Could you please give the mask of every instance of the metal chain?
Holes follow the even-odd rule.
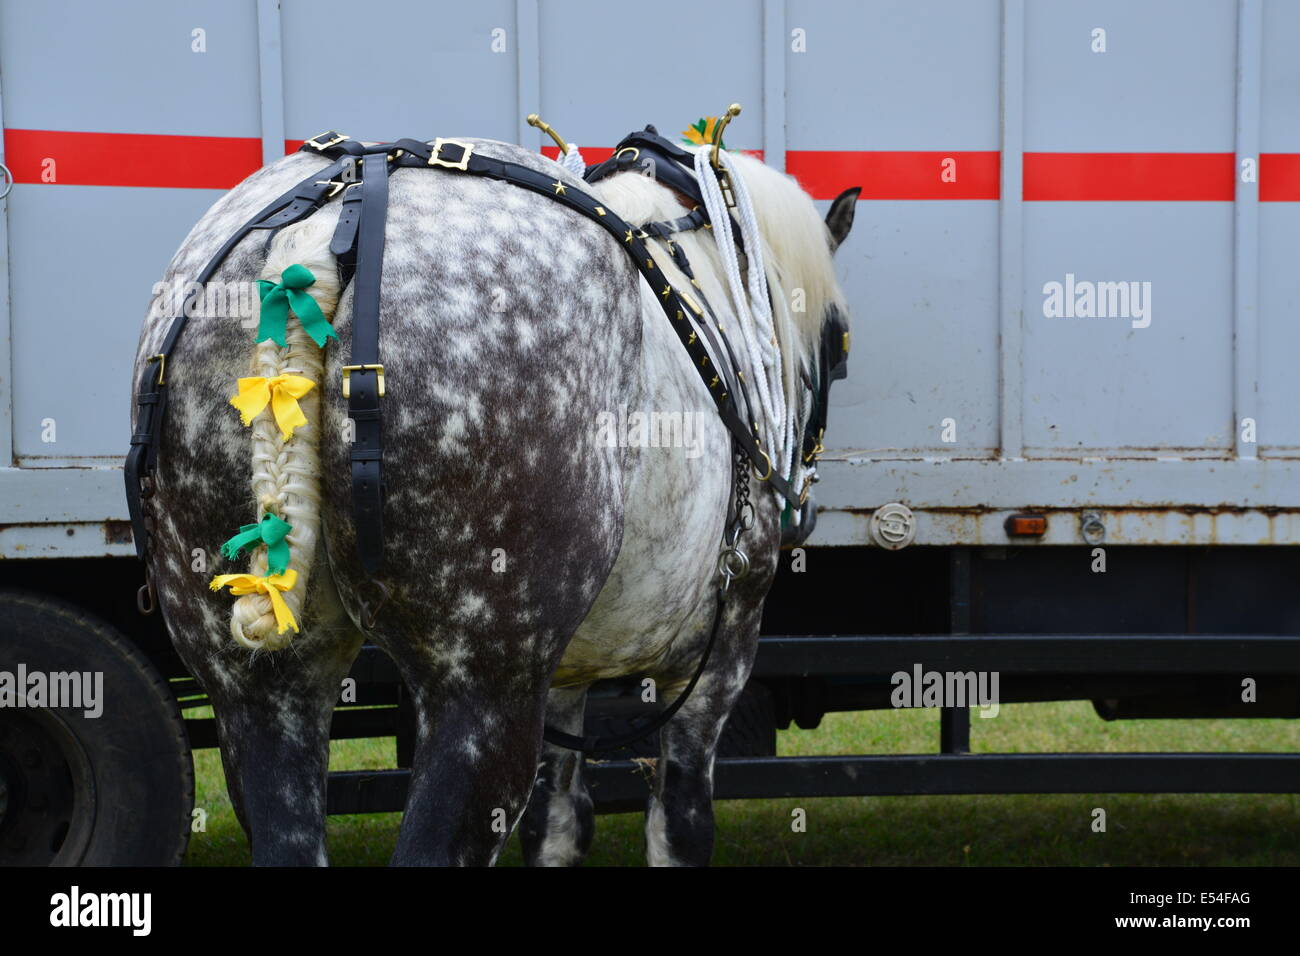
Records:
[[[720,593],[725,595],[733,581],[744,578],[750,570],[749,556],[739,547],[739,540],[742,534],[754,526],[754,512],[750,497],[749,460],[738,446],[734,450],[735,458],[733,472],[735,483],[733,494],[733,511],[730,524],[724,533],[723,547],[719,556],[718,566]]]

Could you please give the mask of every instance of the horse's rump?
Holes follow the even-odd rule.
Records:
[[[435,170],[397,169],[391,176],[381,305],[380,346],[387,382],[384,412],[386,563],[381,575],[394,597],[385,614],[451,621],[471,613],[545,617],[547,582],[529,579],[531,567],[593,599],[620,541],[625,449],[606,447],[594,426],[597,412],[639,397],[640,314],[636,273],[603,229],[559,205],[510,185]],[[158,509],[169,544],[160,549],[164,590],[183,590],[209,613],[228,613],[230,598],[200,593],[180,555],[202,547],[209,552],[271,504],[264,475],[275,429],[266,414],[248,430],[226,404],[239,377],[305,370],[317,386],[300,404],[309,420],[284,446],[319,441],[318,452],[300,458],[319,474],[321,538],[354,621],[363,576],[355,557],[348,446],[351,432],[339,381],[351,354],[352,289],[348,286],[330,316],[338,337],[323,350],[320,370],[303,369],[300,326],[289,318],[289,349],[253,344],[253,330],[232,316],[191,320],[168,368],[172,399],[160,449]],[[259,206],[306,175],[319,159],[295,154],[264,169],[219,201],[193,230],[168,270],[169,283],[196,274],[208,256]],[[267,241],[257,232],[239,244],[213,278],[216,284],[275,280],[287,263],[314,256],[315,273],[333,261],[319,246],[327,243],[338,214],[335,202]],[[478,150],[582,184],[540,156],[507,144],[476,140]],[[308,582],[302,591],[309,624],[313,579],[326,556],[307,535],[293,560]],[[147,322],[137,363],[156,350],[169,316],[160,314]],[[255,558],[213,570],[265,572],[265,556]],[[264,614],[264,633],[273,622],[267,596],[251,595]],[[279,370],[254,360],[281,351]],[[300,529],[313,522],[298,508]],[[322,282],[306,290],[319,300]]]

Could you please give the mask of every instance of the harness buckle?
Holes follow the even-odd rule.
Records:
[[[804,461],[807,463],[815,462],[825,450],[823,443],[824,435],[824,428],[819,430],[815,445],[811,452],[804,456]]]
[[[806,503],[811,493],[811,487],[815,480],[814,476],[815,472],[809,471],[806,475],[799,496],[799,503],[801,507]]]
[[[342,368],[342,395],[345,399],[350,397],[350,373],[354,371],[375,371],[377,375],[378,396],[382,398],[385,394],[385,373],[383,364],[347,365]]]
[[[164,385],[166,359],[166,355],[162,353],[149,356],[146,360],[146,365],[155,361],[159,361],[159,371],[158,378],[155,385]]]
[[[474,150],[473,144],[457,139],[437,137],[434,142],[428,165],[467,171],[468,167],[468,162]],[[440,152],[444,145],[452,145],[459,146],[462,150],[462,155],[459,161],[451,161],[440,158]]]
[[[304,143],[305,146],[309,146],[319,151],[322,151],[351,138],[347,135],[341,134],[334,130],[329,130],[316,135],[308,139]],[[333,137],[326,142],[322,143],[317,141],[322,137],[327,136]]]

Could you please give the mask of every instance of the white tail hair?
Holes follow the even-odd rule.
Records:
[[[257,520],[270,511],[293,526],[286,539],[290,547],[289,568],[297,572],[296,585],[282,596],[295,618],[300,620],[320,533],[320,477],[319,438],[324,350],[316,346],[296,319],[288,321],[284,349],[268,339],[255,345],[252,375],[270,378],[287,373],[309,378],[316,386],[298,401],[308,423],[295,429],[289,439],[283,441],[269,406],[251,422],[252,493],[257,505]],[[328,321],[333,316],[341,292],[335,257],[328,250],[335,224],[326,217],[315,217],[280,230],[272,243],[260,278],[279,283],[282,271],[297,263],[309,269],[317,280],[304,291],[313,297]],[[292,640],[293,632],[278,633],[270,598],[264,594],[248,594],[237,599],[232,610],[231,634],[240,645],[257,650],[279,650]],[[259,547],[252,550],[249,573],[261,577],[268,573],[267,549]]]

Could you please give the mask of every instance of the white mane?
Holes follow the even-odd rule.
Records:
[[[826,308],[834,303],[847,315],[846,303],[837,281],[831,257],[829,232],[812,201],[796,180],[743,153],[732,153],[731,158],[740,169],[751,194],[765,245],[764,250],[773,307],[779,331],[791,321],[796,332],[793,341],[780,341],[783,352],[791,346],[801,362],[808,363],[815,352]],[[632,225],[677,218],[688,213],[672,190],[660,186],[652,177],[632,171],[602,180],[590,188]],[[682,245],[694,271],[704,283],[703,272],[708,271],[721,283],[720,265],[712,242],[699,243],[698,237],[707,233],[681,233],[673,239]],[[791,298],[795,289],[803,289],[803,312],[793,312]],[[687,245],[700,246],[698,253]],[[683,147],[693,152],[699,148]]]
[[[772,308],[772,318],[782,359],[782,381],[787,409],[806,409],[800,372],[813,376],[823,319],[829,306],[836,305],[846,317],[848,311],[833,269],[829,231],[808,194],[791,178],[744,154],[728,154],[748,189],[763,242],[763,254]],[[634,169],[611,177],[592,185],[598,197],[632,225],[678,218],[690,211],[680,203],[677,193]],[[720,322],[734,320],[721,259],[710,233],[702,229],[673,236],[687,258]],[[665,254],[655,257],[676,287],[690,291],[689,282],[676,271]]]

